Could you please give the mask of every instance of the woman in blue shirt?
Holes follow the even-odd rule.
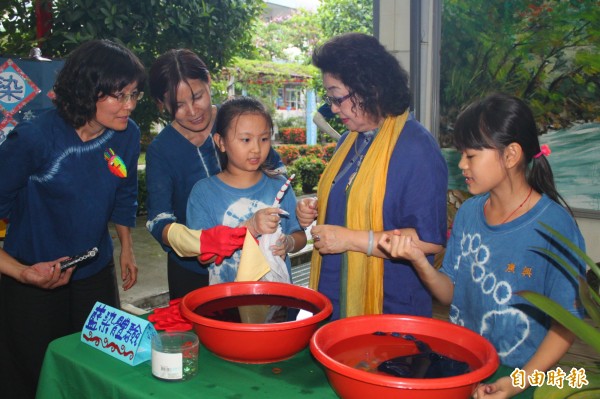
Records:
[[[141,90],[145,80],[144,68],[136,56],[121,45],[105,40],[85,42],[70,54],[56,80],[54,87],[56,109],[51,109],[32,120],[23,122],[12,130],[0,148],[0,218],[8,218],[10,222],[0,259],[3,264],[0,284],[0,397],[33,398],[46,346],[54,339],[80,330],[97,300],[114,307],[119,307],[118,291],[114,274],[113,245],[108,227],[109,221],[114,223],[121,243],[120,266],[124,290],[130,289],[136,283],[137,273],[130,230],[135,224],[137,205],[137,162],[140,151],[140,132],[138,126],[129,118],[143,94]],[[98,255],[61,276],[55,260],[85,252],[94,247],[98,248]]]
[[[171,299],[179,298],[192,291],[208,284],[208,273],[206,268],[200,264],[196,257],[181,257],[173,250],[168,238],[168,231],[173,223],[185,225],[187,201],[193,186],[198,181],[221,172],[217,149],[213,140],[214,128],[218,107],[211,102],[210,74],[204,62],[192,51],[185,49],[172,49],[159,57],[149,71],[150,92],[160,109],[167,113],[171,121],[157,136],[149,146],[146,156],[146,178],[148,194],[147,202],[148,216],[147,228],[168,254],[167,268],[168,272],[168,284]],[[279,157],[272,149],[268,161],[273,169],[284,167]]]

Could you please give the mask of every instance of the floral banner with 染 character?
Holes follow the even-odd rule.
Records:
[[[0,146],[4,141],[9,132],[21,121],[33,118],[43,110],[53,106],[52,102],[53,94],[52,89],[57,74],[64,64],[64,60],[39,61],[31,59],[11,58],[0,57]]]

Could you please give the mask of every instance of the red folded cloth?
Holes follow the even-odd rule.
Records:
[[[192,329],[192,324],[186,319],[181,316],[180,311],[180,303],[182,298],[170,300],[168,307],[154,309],[152,314],[148,315],[148,320],[154,324],[155,329],[170,332],[188,331]]]

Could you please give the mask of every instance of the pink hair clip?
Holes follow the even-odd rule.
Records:
[[[551,150],[549,146],[545,144],[544,144],[539,148],[541,149],[540,152],[533,156],[535,157],[532,158],[536,158],[536,159],[542,156],[542,155],[547,157],[548,156],[551,154]]]

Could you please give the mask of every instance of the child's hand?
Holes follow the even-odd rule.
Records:
[[[254,237],[258,237],[260,235],[273,233],[276,231],[280,221],[280,214],[284,214],[286,212],[279,208],[270,207],[262,209],[256,212],[245,224],[249,229],[251,233]]]
[[[407,235],[401,235],[399,231],[395,230],[393,234],[384,233],[377,244],[393,258],[402,258],[410,261],[414,264],[424,261],[428,264],[426,257],[423,251],[417,247],[412,237]]]
[[[317,197],[311,198],[304,198],[297,202],[296,209],[296,215],[299,223],[301,227],[305,228],[311,225],[317,217]]]
[[[519,388],[513,386],[511,378],[507,376],[499,379],[492,383],[488,384],[479,384],[473,396],[474,399],[501,399],[510,398],[523,391]]]
[[[294,238],[289,235],[281,235],[274,245],[270,247],[274,256],[280,256],[284,260],[289,252],[293,251],[294,243]]]

